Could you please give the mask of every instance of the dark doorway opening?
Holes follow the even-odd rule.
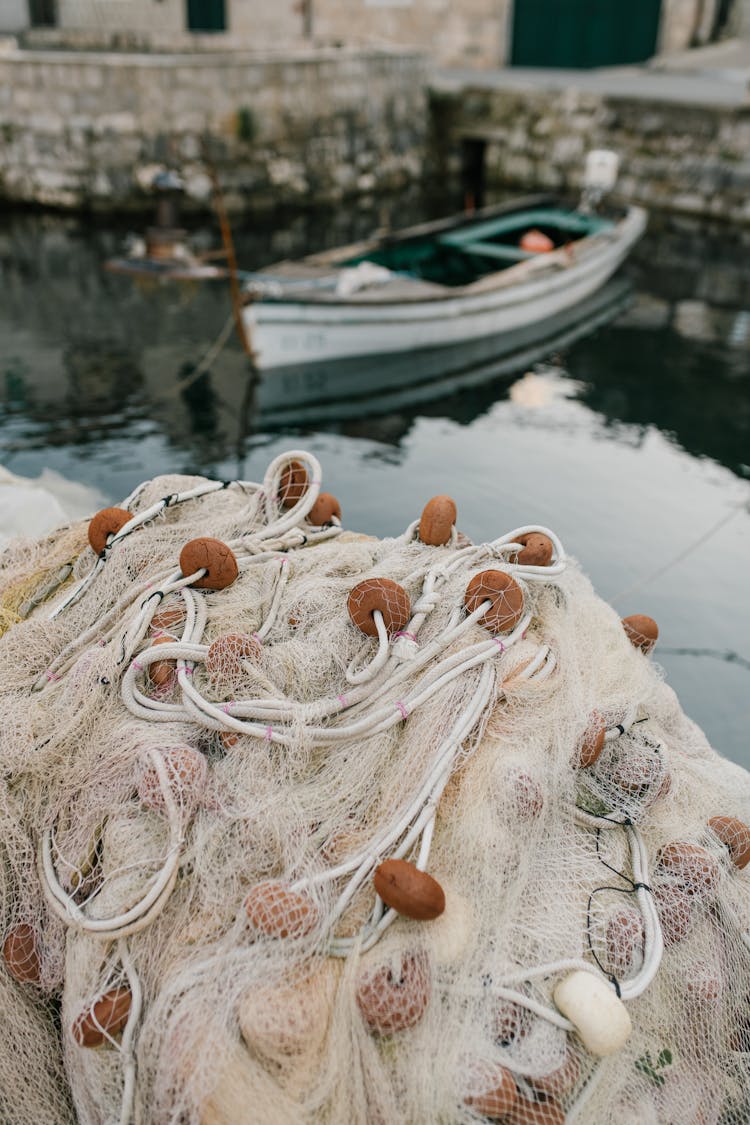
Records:
[[[470,212],[483,207],[485,194],[485,162],[486,142],[480,139],[464,138],[461,147],[461,178],[463,203],[464,209]]]

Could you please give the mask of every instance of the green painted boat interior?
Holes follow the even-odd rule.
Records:
[[[531,230],[539,230],[552,240],[555,248],[611,228],[613,222],[600,216],[553,208],[538,208],[467,223],[453,230],[427,236],[385,242],[378,249],[347,261],[347,265],[353,266],[365,261],[383,266],[394,272],[449,286],[464,286],[489,273],[493,273],[537,255],[520,248],[519,243],[524,234]]]

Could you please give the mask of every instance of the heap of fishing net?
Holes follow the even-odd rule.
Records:
[[[593,591],[551,530],[528,526],[476,547],[456,530],[454,502],[436,496],[404,534],[382,541],[342,530],[337,500],[322,492],[316,459],[295,451],[272,462],[262,485],[170,476],[145,484],[117,508],[33,544],[15,544],[2,559],[3,602],[0,851],[3,957],[0,961],[0,1118],[15,1125],[83,1123],[472,1122],[721,1125],[750,1120],[750,898],[748,881],[750,790],[747,774],[713,753],[647,655],[657,634],[650,618],[620,619]]]

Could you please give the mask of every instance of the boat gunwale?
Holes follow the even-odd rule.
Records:
[[[529,287],[545,280],[544,275],[549,273],[551,282],[585,271],[583,267],[595,266],[596,261],[620,243],[626,251],[642,233],[647,217],[645,209],[633,204],[627,209],[626,214],[611,227],[576,241],[574,258],[565,246],[485,275],[467,286],[435,288],[429,292],[400,293],[397,297],[387,295],[386,286],[381,290],[373,289],[348,297],[338,297],[333,293],[305,295],[305,299],[262,297],[248,304],[247,311],[259,314],[255,319],[270,324],[301,322],[312,324],[356,324],[355,316],[325,318],[326,309],[334,313],[370,314],[363,318],[363,323],[376,324],[385,320],[388,310],[410,306],[424,306],[428,311],[450,302],[458,302],[468,312],[476,311],[476,299],[507,291],[506,307],[529,301]],[[398,317],[400,323],[407,319]]]

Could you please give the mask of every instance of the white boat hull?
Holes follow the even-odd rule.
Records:
[[[481,284],[431,299],[391,302],[376,293],[375,297],[333,301],[257,301],[242,310],[261,372],[306,362],[317,363],[327,360],[451,345],[517,329],[555,315],[585,299],[611,278],[645,228],[646,212],[634,206],[616,227],[585,240],[580,251],[557,250],[540,263],[539,276],[528,270],[528,279],[507,285],[501,272],[496,288]]]

